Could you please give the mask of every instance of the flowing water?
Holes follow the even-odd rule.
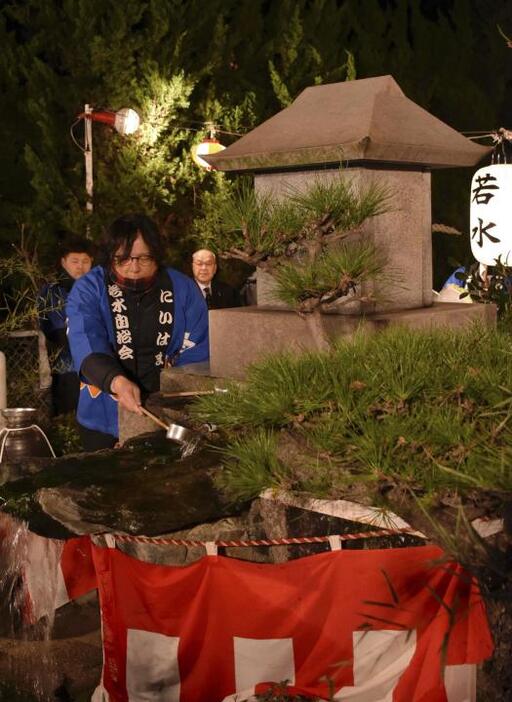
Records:
[[[44,551],[38,554],[43,539],[30,534],[26,524],[0,513],[0,679],[2,683],[0,690],[0,700],[13,702],[17,699],[34,700],[45,702],[58,699],[53,692],[60,686],[60,676],[49,644],[54,619],[56,578],[45,578],[45,569],[37,573],[28,571],[38,566],[37,561],[45,557]],[[35,577],[40,580],[36,588],[39,598],[35,609],[30,589],[30,582]],[[35,676],[31,674],[36,668],[39,672]]]
[[[218,465],[219,453],[204,448],[196,438],[181,447],[160,437],[135,440],[131,446],[95,454],[79,454],[49,461],[43,470],[0,485],[0,702],[68,702],[88,699],[101,674],[101,645],[97,601],[70,603],[55,612],[55,606],[60,597],[58,572],[63,540],[71,535],[99,531],[116,531],[150,535],[167,533],[236,513],[216,490],[212,476]],[[79,690],[89,690],[89,694],[68,692],[67,676],[80,683]],[[65,509],[71,499],[78,518],[75,522],[69,520]]]

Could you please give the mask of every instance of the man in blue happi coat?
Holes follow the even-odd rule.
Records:
[[[208,315],[206,303],[194,281],[178,271],[163,266],[163,246],[156,224],[144,215],[124,215],[112,224],[104,249],[105,264],[94,268],[75,284],[69,296],[66,308],[69,332],[69,343],[75,367],[82,379],[77,415],[83,446],[88,451],[113,447],[118,439],[118,403],[127,410],[140,414],[143,397],[160,389],[160,372],[165,365],[179,366],[208,361]]]

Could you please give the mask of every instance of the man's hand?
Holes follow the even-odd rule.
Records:
[[[111,393],[115,395],[121,406],[128,410],[137,414],[142,415],[140,390],[138,386],[122,375],[118,375],[112,380],[110,389]]]

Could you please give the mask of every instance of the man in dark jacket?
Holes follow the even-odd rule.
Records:
[[[79,391],[79,379],[74,369],[68,344],[65,308],[66,301],[74,283],[91,269],[93,259],[91,243],[86,240],[68,237],[60,249],[60,272],[57,280],[44,285],[40,292],[38,302],[40,328],[45,335],[52,372],[52,407],[54,416],[76,410]]]
[[[194,252],[192,259],[192,268],[195,281],[199,287],[207,303],[208,309],[220,309],[240,306],[241,305],[237,291],[227,284],[217,280],[214,277],[217,271],[216,255],[210,249],[201,249]]]

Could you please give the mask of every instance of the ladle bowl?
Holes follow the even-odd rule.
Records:
[[[189,444],[191,442],[197,437],[197,433],[181,425],[174,423],[167,423],[148,410],[148,409],[142,406],[141,407],[143,414],[151,419],[162,428],[166,430],[166,438],[181,445]]]
[[[181,425],[174,423],[169,423],[166,433],[166,438],[177,443],[181,444],[185,444],[189,443],[197,436],[195,432]]]

